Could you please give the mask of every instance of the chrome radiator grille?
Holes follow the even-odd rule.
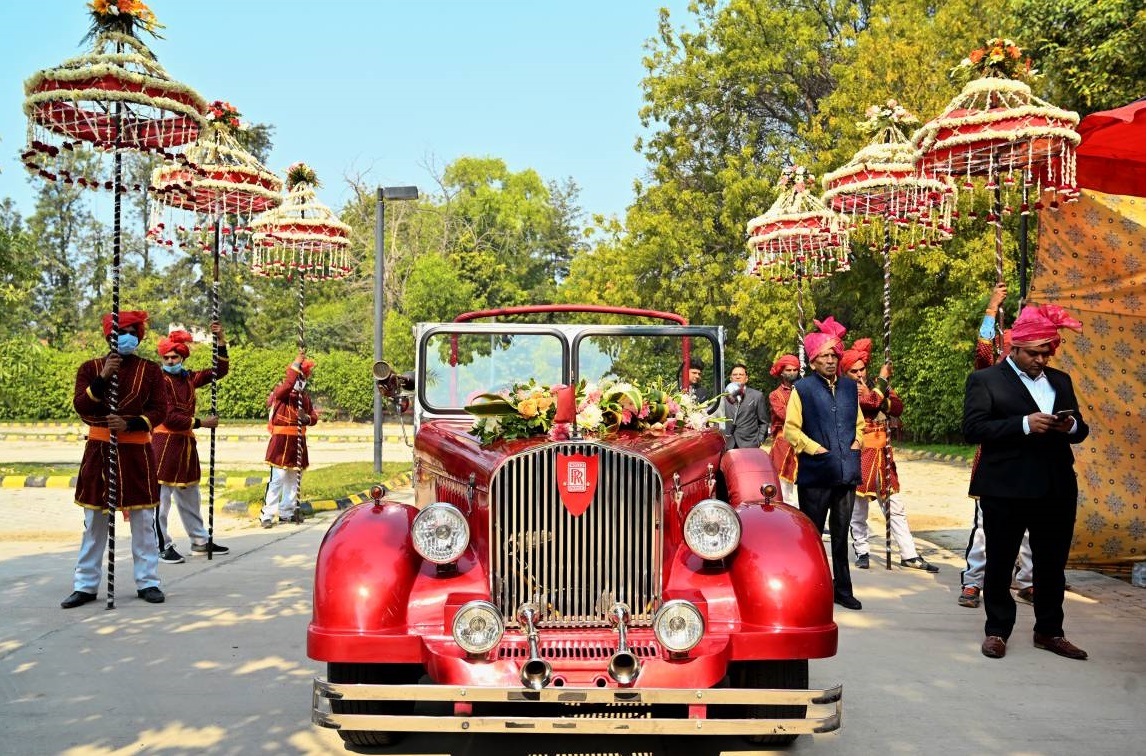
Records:
[[[573,627],[608,626],[607,611],[617,600],[629,604],[634,625],[649,625],[659,601],[661,572],[661,522],[662,482],[654,467],[644,459],[595,444],[570,442],[540,448],[507,460],[496,472],[490,486],[491,595],[511,626],[516,626],[516,610],[525,601],[535,602],[544,610],[540,627]],[[582,515],[574,517],[561,502],[556,460],[558,453],[583,455],[597,458],[598,474],[593,501]]]

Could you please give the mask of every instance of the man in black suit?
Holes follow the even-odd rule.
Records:
[[[748,376],[745,364],[735,364],[732,369],[730,375],[731,380],[716,410],[716,415],[727,418],[724,429],[728,448],[760,448],[767,437],[770,425],[768,405],[765,397],[761,391],[747,386]]]
[[[702,380],[703,363],[695,357],[690,357],[690,362],[682,367],[682,390],[689,395],[699,404],[703,404],[709,401],[712,396],[711,389],[704,384]]]
[[[1002,658],[1016,618],[1016,605],[1008,587],[1024,531],[1029,530],[1034,569],[1034,646],[1069,658],[1086,659],[1087,654],[1064,638],[1063,623],[1064,571],[1073,534],[1078,494],[1071,444],[1082,442],[1090,432],[1081,414],[1070,376],[1046,365],[1060,343],[1059,328],[1081,329],[1081,324],[1056,305],[1026,306],[1013,326],[1010,356],[993,366],[973,372],[966,381],[963,430],[967,442],[981,444],[981,457],[971,479],[970,495],[980,497],[986,545],[984,604],[987,614],[982,654],[991,658]]]

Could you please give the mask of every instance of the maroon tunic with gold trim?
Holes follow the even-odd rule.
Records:
[[[265,461],[273,466],[289,469],[307,469],[309,462],[305,434],[308,426],[302,426],[301,440],[299,435],[298,416],[299,394],[293,387],[300,374],[292,367],[288,367],[285,379],[276,386],[271,395],[270,429],[272,434],[267,449]],[[303,413],[309,420],[308,425],[313,425],[318,422],[319,414],[313,407],[309,393],[304,390],[302,394],[302,405]],[[300,441],[302,454],[300,467],[298,455]]]
[[[159,485],[186,487],[197,484],[202,476],[196,441],[193,431],[196,411],[196,390],[210,383],[212,370],[206,369],[174,375],[164,372],[163,379],[168,392],[169,410],[164,422],[152,432],[152,447],[157,461]],[[228,374],[229,362],[225,354],[220,354],[216,376],[219,380]]]
[[[153,508],[158,504],[159,492],[155,459],[150,442],[150,431],[165,420],[168,403],[162,371],[158,364],[133,355],[125,355],[118,373],[118,404],[116,413],[128,421],[129,429],[118,433],[117,508],[127,510]],[[110,413],[106,399],[107,383],[99,376],[106,359],[102,357],[84,362],[77,372],[73,403],[83,422],[91,428],[79,470],[75,501],[83,508],[107,510],[107,473],[110,442],[96,437],[109,435],[106,418]]]
[[[783,435],[783,428],[786,417],[786,408],[793,389],[791,385],[782,384],[769,394],[769,398],[771,413],[771,424],[770,433],[773,443],[770,454],[775,471],[781,479],[790,483],[794,483],[796,478],[798,458],[794,449]]]
[[[863,449],[861,453],[861,480],[856,490],[857,495],[885,497],[900,490],[892,448],[888,443],[887,416],[898,417],[903,413],[903,403],[894,391],[889,389],[889,394],[886,400],[881,390],[869,388],[860,381],[859,388],[860,406],[865,419]],[[887,473],[885,478],[883,467],[886,455]]]

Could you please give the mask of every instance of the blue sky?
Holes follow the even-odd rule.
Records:
[[[546,181],[572,177],[581,188],[580,204],[587,213],[622,214],[631,201],[633,180],[644,175],[645,163],[632,147],[640,128],[643,41],[655,35],[659,7],[669,7],[676,27],[687,21],[687,0],[498,0],[152,0],[149,4],[165,27],[163,41],[143,37],[171,76],[195,88],[208,100],[230,100],[248,121],[273,123],[275,147],[267,166],[281,175],[288,165],[301,159],[315,168],[324,185],[319,198],[336,209],[351,197],[343,176],[360,176],[368,186],[418,184],[424,193],[434,191],[432,172],[465,155],[503,158],[512,171],[535,168]],[[0,92],[0,197],[12,197],[25,215],[32,213],[32,188],[17,157],[24,144],[23,79],[85,51],[79,44],[88,27],[88,11],[84,0],[0,2],[0,29],[4,29]]]

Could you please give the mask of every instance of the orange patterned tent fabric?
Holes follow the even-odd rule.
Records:
[[[1060,304],[1085,325],[1082,333],[1064,332],[1063,344],[1056,357],[1057,365],[1072,375],[1091,433],[1075,450],[1080,492],[1078,515],[1070,557],[1071,563],[1110,563],[1136,561],[1146,556],[1146,197],[1114,195],[1084,189],[1078,202],[1041,214],[1037,260],[1030,295],[1031,302]]]

